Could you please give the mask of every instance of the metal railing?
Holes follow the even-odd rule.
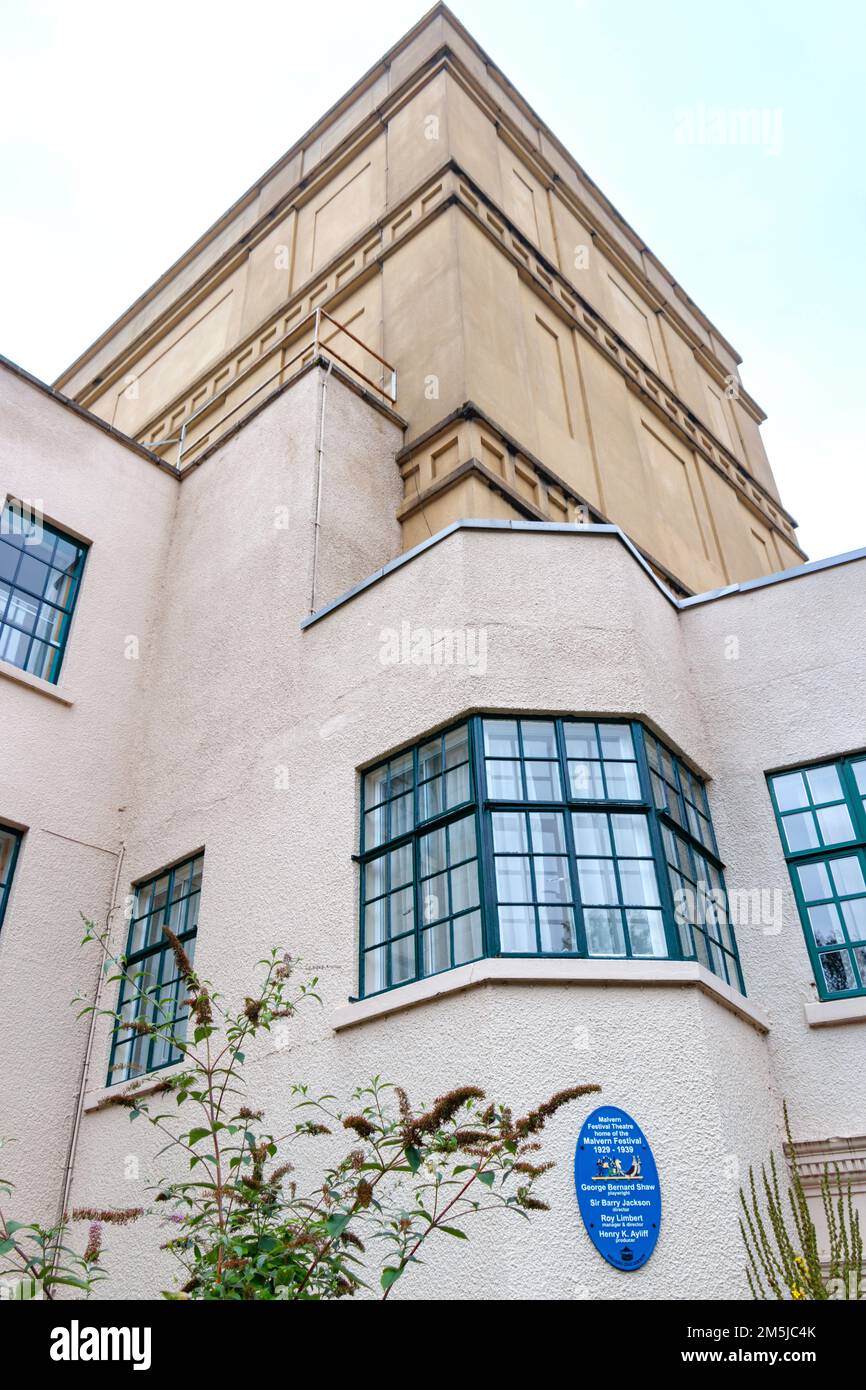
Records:
[[[397,369],[321,307],[316,309],[277,340],[248,367],[229,381],[199,406],[183,423],[177,436],[160,440],[143,440],[147,447],[157,451],[175,444],[179,447],[174,465],[179,471],[185,462],[191,462],[197,452],[208,445],[226,422],[250,405],[254,398],[278,380],[284,381],[291,368],[304,359],[314,360],[318,356],[326,356],[344,367],[352,375],[393,405],[397,398]],[[227,399],[247,380],[261,370],[263,364],[297,338],[312,321],[313,327],[312,340],[299,349],[293,356],[281,362],[277,369],[221,415],[194,439],[190,441],[189,434],[194,423]],[[331,342],[340,334],[345,335],[383,367],[382,381],[375,381],[332,347]],[[322,325],[326,320],[335,330],[326,341],[322,334]]]

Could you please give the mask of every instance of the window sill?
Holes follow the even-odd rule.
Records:
[[[812,1028],[860,1022],[866,1021],[866,995],[832,1001],[822,1001],[806,1002],[803,1007],[808,1026]]]
[[[92,1113],[108,1107],[106,1103],[124,1095],[137,1098],[142,1098],[152,1094],[168,1079],[184,1069],[180,1062],[147,1074],[136,1081],[128,1080],[88,1091],[85,1096],[84,1113]],[[125,1108],[117,1106],[119,1110]]]
[[[74,698],[53,684],[24,671],[10,663],[0,660],[0,676],[26,686],[67,706],[74,705]]]
[[[556,985],[569,984],[635,986],[695,986],[764,1034],[769,1031],[769,1017],[747,999],[697,963],[680,961],[614,961],[610,960],[505,958],[500,957],[481,960],[340,1008],[331,1016],[331,1026],[336,1032],[481,985],[494,984]]]

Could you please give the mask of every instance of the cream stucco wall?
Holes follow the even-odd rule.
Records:
[[[463,527],[397,565],[302,629],[311,604],[317,445],[323,441],[317,608],[386,566],[400,550],[397,529],[382,526],[399,501],[399,425],[332,376],[320,435],[323,368],[308,372],[180,481],[19,379],[0,374],[14,430],[2,467],[9,492],[44,498],[48,515],[93,540],[62,681],[72,706],[9,679],[0,680],[2,728],[16,732],[4,758],[0,819],[29,827],[1,941],[3,1132],[16,1136],[11,1172],[34,1215],[54,1215],[86,1031],[66,1005],[75,990],[92,988],[97,958],[78,949],[80,909],[105,917],[120,848],[119,904],[133,882],[204,846],[205,864],[197,967],[231,994],[243,994],[257,959],[274,944],[292,949],[321,980],[322,1007],[306,1011],[288,1050],[264,1041],[250,1060],[252,1095],[279,1127],[290,1079],[344,1093],[373,1072],[391,1076],[421,1100],[458,1081],[478,1082],[519,1107],[575,1081],[599,1081],[605,1100],[634,1112],[656,1150],[665,1203],[659,1250],[637,1275],[619,1276],[596,1256],[577,1220],[570,1167],[581,1110],[560,1112],[545,1144],[559,1166],[546,1182],[553,1210],[527,1226],[494,1225],[467,1248],[443,1248],[402,1296],[686,1298],[745,1294],[736,1211],[737,1182],[780,1141],[780,1098],[789,1098],[796,1139],[863,1135],[862,1021],[814,1030],[804,1021],[809,964],[789,894],[782,933],[738,932],[749,999],[738,1014],[718,992],[670,974],[637,984],[563,968],[561,976],[485,984],[351,1022],[357,975],[358,768],[471,710],[635,716],[656,728],[705,775],[730,888],[788,887],[765,786],[764,769],[862,745],[863,560],[685,607],[672,601],[617,532],[597,528]],[[107,1072],[108,1022],[97,1023],[71,1196],[74,1205],[144,1205],[156,1168],[150,1131],[118,1110],[95,1110]],[[482,677],[465,666],[382,665],[381,630],[401,626],[487,629],[487,668]],[[155,1294],[167,1278],[155,1228],[110,1233],[111,1294]],[[123,640],[140,635],[139,662],[124,660]],[[126,923],[114,913],[115,940],[122,946]]]

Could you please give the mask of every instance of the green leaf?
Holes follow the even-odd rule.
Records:
[[[194,1145],[210,1135],[210,1130],[206,1128],[195,1128],[189,1132],[187,1137],[189,1145]]]
[[[328,1234],[333,1238],[339,1237],[347,1227],[352,1217],[352,1212],[348,1213],[331,1215],[327,1219],[325,1224]]]
[[[399,1279],[402,1271],[394,1268],[386,1268],[382,1271],[380,1284],[385,1291],[389,1290],[394,1283]]]
[[[492,1187],[495,1180],[495,1174],[492,1172],[482,1172],[478,1174],[478,1180],[485,1184],[488,1187]]]
[[[416,1147],[406,1147],[405,1154],[411,1172],[415,1173],[419,1170],[422,1161],[421,1156]]]
[[[462,1229],[445,1226],[441,1226],[436,1228],[444,1233],[464,1240],[468,1240],[468,1235]]]
[[[14,1242],[11,1240],[2,1240],[0,1243],[0,1256],[4,1255],[14,1248]]]

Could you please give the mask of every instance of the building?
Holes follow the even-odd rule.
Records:
[[[0,1076],[17,1205],[49,1221],[61,1205],[139,1205],[155,1170],[148,1138],[99,1099],[163,1063],[100,1018],[92,1033],[67,1002],[97,989],[97,960],[80,950],[80,914],[111,923],[119,944],[154,886],[183,900],[200,972],[238,990],[271,945],[288,945],[320,976],[324,1008],[304,1021],[302,1047],[255,1057],[256,1102],[279,1115],[288,1077],[339,1090],[380,1072],[424,1096],[464,1079],[520,1105],[586,1079],[638,1120],[653,1145],[663,1192],[663,1230],[653,1259],[628,1278],[599,1259],[579,1222],[570,1167],[580,1118],[563,1111],[549,1135],[551,1215],[435,1257],[405,1289],[416,1296],[662,1298],[746,1296],[736,1199],[749,1167],[780,1147],[783,1099],[813,1188],[823,1161],[840,1162],[862,1202],[866,1183],[863,1046],[866,1017],[866,625],[861,598],[866,551],[805,564],[760,441],[761,411],[740,381],[738,356],[446,8],[438,5],[50,389],[8,363],[3,370],[0,698],[5,744],[0,795]],[[112,1294],[156,1293],[165,1277],[153,1232],[137,1226],[113,1240]]]

